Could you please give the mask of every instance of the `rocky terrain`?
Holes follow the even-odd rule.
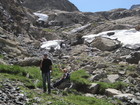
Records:
[[[72,12],[75,11],[79,11],[77,7],[73,4],[67,0],[38,0],[40,1],[36,0],[23,0],[22,2],[24,3],[22,4],[28,8],[32,9],[34,11],[39,11],[54,10],[60,10]]]
[[[130,29],[136,29],[136,32],[139,32],[140,28],[140,8],[132,7],[130,10],[121,8],[108,11],[98,12],[94,13],[86,12],[80,12],[73,4],[66,0],[39,0],[41,1],[33,0],[1,0],[0,5],[0,64],[5,65],[33,66],[39,66],[40,60],[42,57],[42,53],[49,52],[49,56],[53,61],[55,65],[59,65],[64,66],[68,68],[70,72],[74,73],[82,70],[86,71],[86,76],[79,77],[80,73],[76,75],[77,78],[82,79],[87,82],[82,83],[78,83],[73,80],[71,88],[76,90],[75,94],[81,94],[87,97],[95,97],[98,99],[102,98],[107,99],[112,99],[111,103],[115,105],[140,105],[140,51],[140,47],[139,43],[133,46],[123,46],[121,42],[117,39],[111,39],[104,37],[95,37],[94,41],[88,42],[84,40],[83,36],[93,34],[97,34],[104,31]],[[3,80],[1,81],[0,90],[1,95],[0,100],[0,104],[23,104],[27,103],[28,99],[26,95],[22,93],[18,87],[21,83],[21,82],[15,86],[15,82],[8,79]],[[41,46],[45,40],[49,41],[54,40],[58,40],[59,49],[56,50],[54,46],[49,49],[45,49]],[[38,16],[33,13],[39,11],[41,11],[37,13],[42,13],[48,16],[48,20],[39,20]],[[4,72],[5,69],[0,68],[1,75],[8,72]],[[114,32],[110,32],[106,34],[109,36],[116,34]],[[13,99],[11,98],[11,94],[17,96]],[[48,104],[52,104],[52,102],[48,102]],[[25,76],[34,79],[27,75]],[[66,87],[59,87],[63,89]],[[115,101],[118,99],[120,102]],[[54,91],[58,93],[58,90]],[[61,95],[59,93],[58,97]],[[15,90],[15,93],[12,91]],[[70,92],[73,90],[69,90]],[[41,6],[39,5],[44,4]]]

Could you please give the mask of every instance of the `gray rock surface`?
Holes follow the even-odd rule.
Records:
[[[138,5],[132,5],[130,9],[131,10],[135,9],[140,8],[140,4],[136,4]]]
[[[107,96],[111,96],[118,95],[122,94],[122,92],[118,90],[109,88],[105,90],[105,93]]]
[[[111,51],[120,47],[121,46],[119,41],[115,40],[112,40],[108,38],[107,38],[98,37],[94,39],[92,43],[92,46],[97,48],[103,51]]]
[[[35,11],[42,10],[50,10],[54,9],[66,11],[72,11],[70,12],[74,11],[78,11],[78,8],[73,4],[69,1],[67,0],[38,0],[40,1],[36,0],[24,0],[23,5]]]
[[[0,92],[0,104],[3,105],[20,105],[18,104],[22,105],[26,105],[24,104],[28,103],[27,98],[28,97],[24,94],[23,93],[18,86],[19,84],[16,82],[8,80],[4,80],[3,82],[0,82],[1,83]],[[20,85],[22,85],[21,83]]]

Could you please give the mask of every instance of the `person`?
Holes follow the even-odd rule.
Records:
[[[44,57],[42,61],[41,60],[40,68],[42,72],[43,86],[43,92],[46,92],[46,82],[47,80],[48,88],[48,94],[52,93],[51,92],[51,90],[50,81],[51,83],[50,78],[50,72],[52,69],[52,61],[48,58],[48,54],[46,53],[44,53]]]
[[[60,80],[53,84],[53,88],[56,88],[57,87],[67,80],[70,80],[70,74],[69,74],[67,69],[66,68],[62,70],[64,73],[61,79]]]

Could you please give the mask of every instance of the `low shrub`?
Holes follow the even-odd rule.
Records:
[[[86,84],[86,85],[90,84],[90,81],[87,79],[89,76],[88,72],[87,74],[85,70],[78,70],[71,73],[71,81],[75,82],[73,83],[82,84]]]

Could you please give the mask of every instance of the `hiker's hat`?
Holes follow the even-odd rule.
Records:
[[[48,53],[46,52],[42,55],[47,56],[48,56]]]

